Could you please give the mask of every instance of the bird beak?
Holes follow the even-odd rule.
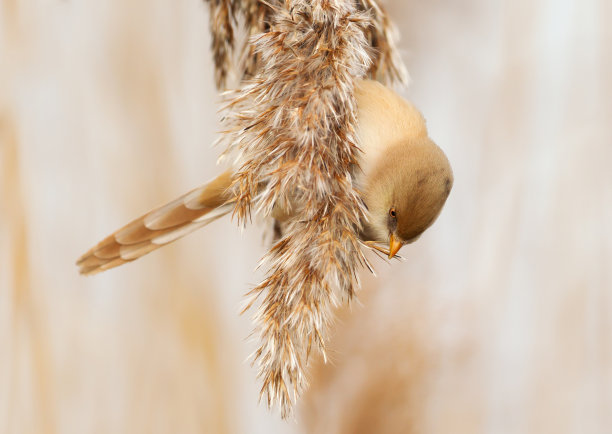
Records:
[[[401,248],[403,244],[395,238],[393,234],[390,234],[389,243],[389,254],[388,258],[391,259],[394,257]]]

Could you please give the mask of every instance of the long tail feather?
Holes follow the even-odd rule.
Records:
[[[169,203],[149,212],[118,230],[103,240],[78,259],[76,263],[81,274],[95,274],[134,260],[160,247],[176,240],[186,235],[228,213],[233,209],[233,202],[228,193],[228,188],[232,181],[232,171],[227,171],[212,181],[185,194]]]

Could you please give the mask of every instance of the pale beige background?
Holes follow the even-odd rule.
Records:
[[[298,407],[296,421],[285,422],[257,402],[255,371],[244,361],[253,348],[249,315],[238,316],[243,294],[262,276],[252,271],[264,251],[261,226],[241,233],[230,220],[219,221],[186,239],[130,265],[92,278],[79,277],[73,262],[82,251],[131,218],[214,176],[218,100],[213,85],[206,7],[197,0],[22,1],[1,0],[0,19],[0,433],[604,433],[612,431],[612,106],[611,5],[607,0],[519,1],[389,1],[388,7],[402,34],[401,49],[413,80],[406,93],[425,113],[432,137],[446,150],[455,170],[455,187],[438,223],[415,244],[403,250],[407,262],[388,265],[376,259],[377,279],[365,274],[360,303],[341,313],[331,346],[333,365],[313,367],[313,387]]]

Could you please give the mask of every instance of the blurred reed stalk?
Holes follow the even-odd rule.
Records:
[[[20,9],[16,1],[4,0],[2,6],[4,11],[0,28],[2,32],[0,51],[4,53],[0,76],[0,173],[2,179],[2,205],[0,205],[0,216],[4,216],[8,228],[6,232],[9,236],[7,242],[9,263],[5,265],[4,271],[13,278],[7,279],[12,287],[7,297],[12,302],[10,328],[7,345],[10,349],[9,363],[8,410],[5,425],[7,432],[12,432],[16,429],[24,432],[25,427],[19,415],[29,412],[38,416],[31,418],[29,428],[34,432],[54,433],[56,425],[51,396],[51,367],[49,353],[41,323],[41,311],[33,298],[31,287],[26,214],[20,173],[18,128],[11,109],[11,97],[12,81],[19,68],[12,55],[26,49],[26,45],[20,23]],[[27,370],[30,365],[32,377],[29,394],[23,380],[30,375],[23,375],[21,370]],[[18,403],[24,402],[21,393],[30,399],[32,408],[28,409],[17,408]]]
[[[56,433],[54,415],[51,403],[51,363],[45,337],[41,325],[41,312],[32,296],[31,289],[26,217],[22,193],[16,129],[12,119],[4,114],[0,113],[0,150],[2,150],[2,213],[8,223],[8,245],[10,250],[8,257],[13,263],[5,264],[4,272],[10,273],[12,280],[12,290],[8,296],[12,302],[9,338],[10,356],[8,395],[9,411],[5,421],[7,432],[13,432],[24,420],[18,416],[27,413],[29,409],[17,408],[18,402],[24,402],[23,393],[32,400],[30,411],[38,416],[29,421],[37,431],[51,434]],[[23,380],[30,375],[21,372],[31,366],[32,381],[29,393]]]

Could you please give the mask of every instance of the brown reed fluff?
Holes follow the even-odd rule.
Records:
[[[229,100],[224,141],[240,163],[233,187],[237,199],[234,214],[243,225],[253,210],[264,216],[271,216],[276,208],[290,208],[297,217],[285,224],[283,236],[270,250],[262,262],[269,266],[267,278],[250,292],[249,307],[260,297],[261,303],[254,316],[261,343],[253,356],[263,383],[261,391],[269,406],[279,403],[283,418],[290,414],[292,404],[307,385],[305,370],[311,351],[320,351],[325,358],[325,344],[333,308],[354,295],[358,268],[366,262],[361,249],[358,233],[365,210],[352,181],[352,171],[357,164],[358,143],[355,132],[356,108],[353,92],[355,79],[370,74],[393,80],[403,80],[403,69],[390,39],[389,23],[384,12],[374,1],[318,0],[313,1],[297,0],[258,2],[234,1],[232,11],[240,11],[246,17],[245,24],[263,31],[260,17],[267,17],[266,30],[250,40],[249,58],[258,62],[242,64],[243,78],[253,74]],[[212,42],[220,86],[229,67],[224,45],[217,36]],[[213,18],[213,34],[218,20],[218,35],[225,34],[227,2],[221,4],[217,1],[214,6],[218,12]]]
[[[310,3],[305,1],[301,2],[249,0],[208,0],[210,11],[210,29],[212,37],[212,48],[215,67],[215,80],[218,88],[226,88],[229,71],[235,70],[239,80],[255,76],[260,65],[261,53],[257,51],[254,41],[259,34],[269,31],[275,8],[279,6],[286,10],[290,10],[294,3]],[[329,2],[331,8],[335,4],[353,5],[356,11],[367,13],[367,24],[364,29],[370,50],[371,60],[368,76],[386,82],[405,82],[407,77],[406,71],[395,47],[396,33],[382,5],[376,0],[357,0],[355,1],[341,1]],[[246,42],[239,43],[240,31],[246,36]]]

